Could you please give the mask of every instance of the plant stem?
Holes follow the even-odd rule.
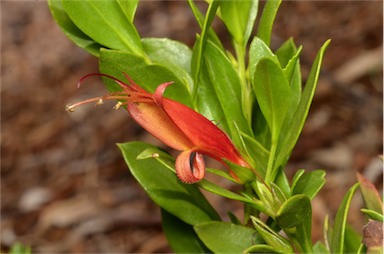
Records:
[[[238,73],[240,80],[241,87],[242,104],[244,115],[248,123],[251,124],[252,102],[250,95],[250,89],[248,85],[246,74],[245,53],[245,48],[244,43],[240,42],[241,43],[234,41],[233,45],[234,45],[235,50],[238,63]]]

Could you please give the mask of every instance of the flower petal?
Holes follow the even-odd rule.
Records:
[[[184,135],[191,140],[195,147],[199,147],[200,151],[215,159],[220,160],[224,158],[240,165],[244,166],[248,166],[226,134],[209,120],[200,114],[186,106],[170,99],[163,98],[162,103],[164,110],[177,126],[183,131]]]
[[[133,119],[145,129],[150,133],[161,141],[168,146],[174,149],[179,150],[184,150],[189,149],[194,146],[191,142],[177,126],[176,126],[163,109],[154,103],[137,103],[133,102],[128,104],[128,110]]]
[[[190,184],[200,181],[204,177],[205,173],[205,162],[203,156],[199,153],[192,149],[184,151],[177,157],[176,162],[176,173],[178,177],[182,182]]]

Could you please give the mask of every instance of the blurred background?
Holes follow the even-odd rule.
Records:
[[[87,106],[81,107],[74,114],[68,114],[64,109],[67,103],[103,94],[106,90],[97,78],[80,89],[75,88],[80,77],[98,70],[98,60],[73,44],[53,21],[45,1],[1,1],[1,239],[1,251],[7,251],[10,245],[17,241],[30,245],[34,253],[115,253],[119,252],[154,253],[171,251],[162,232],[159,210],[132,177],[116,145],[125,141],[142,140],[159,145],[157,141],[135,124],[126,112],[112,110],[113,103],[96,108]],[[356,182],[356,172],[360,172],[369,179],[381,190],[383,173],[381,159],[383,140],[383,64],[383,1],[284,1],[279,11],[271,45],[275,49],[286,39],[293,37],[298,45],[304,46],[301,58],[303,76],[305,80],[316,53],[326,39],[333,39],[326,54],[315,99],[302,135],[287,167],[290,176],[299,168],[312,170],[321,168],[327,170],[327,183],[313,203],[314,222],[313,220],[314,241],[322,239],[322,227],[324,216],[328,214],[333,217],[347,189]],[[186,1],[144,1],[139,4],[135,22],[142,37],[167,37],[182,41],[191,47],[199,30]],[[366,221],[359,211],[362,205],[361,196],[356,193],[350,212],[349,221],[359,231]],[[242,207],[211,197],[212,202],[223,213],[229,209],[235,212]],[[222,40],[230,47],[228,37],[222,23],[216,20],[214,27]],[[203,9],[206,4],[199,2]]]

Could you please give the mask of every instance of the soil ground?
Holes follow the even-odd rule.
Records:
[[[159,210],[133,178],[115,144],[128,141],[141,140],[156,144],[160,144],[132,121],[126,111],[112,111],[108,105],[99,108],[83,107],[74,114],[69,114],[63,109],[68,102],[103,94],[106,89],[96,81],[91,85],[76,89],[76,82],[86,74],[97,71],[97,60],[69,41],[54,22],[45,1],[1,1],[1,239],[1,251],[7,251],[10,245],[17,241],[30,245],[35,253],[155,253],[171,251],[162,232]],[[382,162],[378,156],[382,154],[383,136],[383,80],[382,71],[383,1],[283,1],[275,24],[272,44],[275,48],[291,36],[297,44],[304,46],[301,59],[305,79],[316,52],[329,37],[333,41],[327,51],[315,99],[302,135],[286,169],[290,176],[299,168],[312,170],[321,168],[327,170],[327,183],[313,203],[314,220],[313,225],[314,241],[322,239],[322,222],[327,213],[332,219],[345,193],[356,180],[356,172],[360,172],[382,189]],[[185,1],[144,1],[139,6],[136,21],[139,32],[143,37],[171,37],[192,46],[195,36],[199,31]],[[349,221],[358,232],[366,221],[359,211],[362,205],[361,197],[357,193],[350,210]],[[235,212],[242,208],[237,204],[211,197],[212,202],[223,214],[228,208]],[[213,25],[223,40],[229,45],[225,30],[219,21]]]

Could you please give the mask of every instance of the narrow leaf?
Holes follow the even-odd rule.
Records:
[[[213,0],[209,5],[204,21],[202,28],[201,36],[197,39],[195,45],[193,49],[192,59],[191,63],[192,75],[194,83],[194,89],[192,94],[194,98],[197,94],[199,81],[200,72],[202,67],[201,67],[205,45],[208,38],[209,38],[208,33],[211,24],[216,14],[216,13],[218,6],[218,2],[214,0]]]
[[[239,44],[245,47],[251,33],[257,13],[258,5],[258,0],[250,0],[248,1],[219,1],[221,18],[225,24],[233,39]]]
[[[241,94],[240,85],[240,81],[234,68],[230,61],[227,57],[224,52],[210,41],[207,41],[204,53],[201,72],[200,70],[199,82],[205,85],[201,85],[198,90],[195,99],[195,105],[197,105],[197,110],[207,118],[215,122],[221,129],[228,134],[235,145],[240,148],[241,146],[241,139],[239,135],[239,129],[243,132],[250,134],[251,130],[246,120],[242,110]],[[220,72],[220,76],[216,74]]]
[[[330,252],[333,253],[343,253],[345,244],[344,242],[345,238],[346,223],[348,211],[353,196],[356,190],[359,186],[359,183],[358,183],[353,186],[352,186],[344,197],[344,198],[337,212],[336,217],[334,222],[334,226],[332,236],[330,247]]]
[[[328,46],[330,42],[329,39],[322,47],[319,51],[313,64],[307,81],[299,104],[296,111],[291,124],[289,127],[284,139],[280,140],[277,153],[277,158],[275,163],[275,167],[277,167],[285,164],[287,160],[299,137],[305,122],[314,94],[319,76],[320,70],[321,65],[325,51]]]
[[[279,7],[281,3],[281,0],[268,0],[270,1],[266,1],[261,18],[258,29],[257,37],[261,38],[268,46],[270,43],[271,36],[273,24]]]
[[[288,240],[283,237],[277,233],[273,230],[267,225],[259,219],[255,217],[251,216],[251,219],[254,226],[258,233],[266,243],[274,249],[278,250],[278,253],[292,253],[293,251],[292,247]]]

